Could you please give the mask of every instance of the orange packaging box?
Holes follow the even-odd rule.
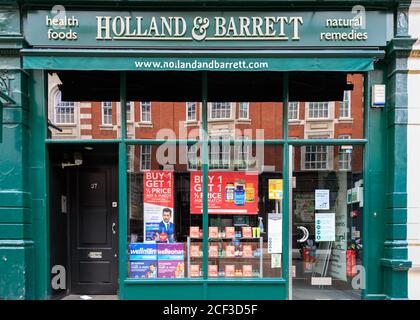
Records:
[[[200,250],[199,245],[191,245],[190,249],[190,253],[191,257],[198,257],[200,256],[199,251]]]
[[[243,257],[253,257],[252,245],[243,245]]]
[[[218,266],[216,265],[209,265],[208,267],[208,271],[209,277],[218,277]]]
[[[252,277],[252,265],[243,265],[243,277]]]
[[[199,238],[199,227],[192,227],[194,226],[190,227],[190,238]]]
[[[233,227],[226,227],[225,232],[225,238],[235,238],[235,228]]]
[[[219,231],[218,227],[209,227],[209,238],[219,238]]]
[[[250,227],[242,227],[242,237],[245,238],[252,238],[252,228]]]
[[[235,257],[235,246],[231,245],[226,245],[226,249],[225,253],[226,257]]]
[[[228,277],[234,277],[235,275],[235,266],[233,265],[226,265],[225,268],[225,276]]]
[[[209,245],[209,257],[218,257],[218,245]]]
[[[200,275],[199,265],[191,265],[190,268],[190,276],[193,277],[199,277]]]

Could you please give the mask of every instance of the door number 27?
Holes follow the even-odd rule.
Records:
[[[91,183],[90,185],[90,189],[97,189],[98,185],[98,183]]]

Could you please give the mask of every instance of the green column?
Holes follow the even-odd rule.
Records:
[[[20,26],[20,17],[19,8],[11,5],[2,7],[0,11],[0,90],[2,94],[3,111],[0,124],[1,129],[0,150],[1,157],[0,164],[0,299],[29,299],[34,298],[34,267],[33,217],[30,209],[31,205],[28,179],[28,153],[29,137],[28,126],[27,85],[27,76],[21,69],[20,55],[19,51],[23,44]]]
[[[386,131],[388,148],[387,171],[387,192],[385,228],[384,257],[380,260],[384,270],[384,292],[388,299],[406,299],[408,295],[408,278],[407,271],[411,264],[408,260],[407,235],[407,123],[408,119],[407,108],[407,59],[414,41],[408,34],[408,9],[410,1],[401,1],[395,12],[395,35],[387,47],[388,72],[387,77],[387,99],[385,108],[387,119],[387,126]]]

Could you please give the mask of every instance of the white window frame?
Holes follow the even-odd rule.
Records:
[[[332,111],[330,110],[334,109],[332,107],[334,104],[334,102],[331,102],[323,101],[321,102],[306,102],[306,119],[309,120],[327,120],[331,119]],[[315,104],[323,104],[323,106],[327,105],[327,113],[328,113],[326,117],[322,116],[323,117],[316,116],[318,117],[311,116],[311,114],[310,110],[312,105],[314,105]],[[320,114],[320,112],[318,109],[317,113]]]
[[[150,145],[140,145],[140,161],[139,165],[140,167],[140,171],[151,170],[151,162],[152,150],[152,146]],[[146,166],[145,168],[144,163],[143,156],[144,156],[148,157],[148,161],[146,162]]]
[[[240,170],[247,170],[249,167],[249,161],[251,148],[252,144],[249,141],[249,137],[247,136],[238,136],[235,141],[239,141],[240,141],[240,145],[236,142],[235,142],[234,147],[234,163],[237,169]],[[241,166],[241,163],[245,163],[245,166]],[[243,159],[242,155],[245,155],[244,159]]]
[[[352,155],[351,151],[350,153],[346,152],[346,150],[351,150],[354,148],[350,145],[351,146],[345,146],[341,145],[340,147],[339,145],[338,160],[338,170],[341,171],[351,171],[352,169],[352,164],[351,166],[352,159]],[[342,139],[351,139],[351,135],[341,135],[337,138]],[[346,164],[348,165],[345,168],[341,165]],[[344,150],[343,147],[347,147]]]
[[[249,120],[249,102],[239,102],[239,110],[238,119],[241,120]],[[244,118],[241,106],[245,106],[246,108],[246,115]]]
[[[209,151],[209,170],[229,170],[231,165],[231,147],[230,143],[231,135],[223,135],[217,134],[219,135],[212,135],[208,138],[211,140],[222,140],[217,146],[217,150],[216,150],[218,155],[217,159],[219,162],[216,161],[212,155],[216,153],[212,147],[216,147],[213,143],[210,144]],[[217,166],[213,165],[217,162]],[[221,151],[220,149],[221,146]]]
[[[299,102],[294,101],[292,102],[288,102],[288,121],[291,122],[295,121],[299,121]],[[291,112],[295,113],[296,113],[296,117],[291,117],[290,115],[291,113],[290,107],[293,105],[296,109]]]
[[[186,105],[186,121],[189,122],[196,122],[197,120],[197,103],[195,102],[187,102]],[[194,118],[189,118],[190,115],[189,110],[190,106],[194,106],[194,110],[195,109],[193,113],[194,113]]]
[[[140,102],[140,122],[143,123],[151,124],[152,122],[152,103],[149,101],[144,101]],[[148,120],[144,120],[143,117],[143,106],[147,106],[148,105],[149,107],[149,118]]]
[[[232,120],[234,117],[234,112],[233,103],[231,102],[210,102],[208,105],[208,111],[209,121],[214,120],[218,121],[222,120]],[[214,118],[213,115],[213,108],[219,104],[229,104],[230,110],[229,109],[230,117],[218,117]]]
[[[190,171],[197,171],[198,169],[198,162],[199,158],[197,154],[198,152],[198,144],[194,144],[192,145],[186,146],[187,158],[187,169]],[[195,166],[191,166],[191,165],[194,160],[195,160]]]
[[[343,102],[342,100],[339,104],[339,118],[342,119],[350,119],[351,117],[351,91],[349,90],[345,90],[343,96]],[[342,109],[344,105],[347,105],[347,115],[342,116]]]
[[[54,96],[54,118],[55,124],[64,125],[73,125],[77,122],[75,120],[76,114],[76,102],[68,101],[62,101],[61,96],[62,95],[61,91],[57,91]],[[56,109],[64,109],[64,110],[68,109],[72,109],[72,113],[62,112],[58,113]],[[61,120],[66,119],[68,118],[73,121],[66,121],[62,122]],[[61,105],[64,104],[66,105]]]
[[[102,121],[102,125],[105,126],[111,126],[113,125],[112,120],[112,111],[113,111],[112,102],[108,101],[104,101],[106,102],[101,102]],[[109,114],[105,115],[105,108],[112,110],[110,115]],[[110,122],[111,123],[106,123],[105,120],[105,118],[108,118],[108,121],[110,116]],[[108,105],[109,104],[111,105]]]
[[[127,108],[129,105],[130,107],[130,112],[129,114],[126,112],[126,120],[128,122],[134,122],[134,117],[135,103],[131,101],[130,102],[126,102],[127,106],[126,107],[126,111],[129,110]]]
[[[128,161],[127,166],[127,171],[130,172],[134,172],[134,168],[135,152],[135,148],[134,146],[130,146],[129,149]]]

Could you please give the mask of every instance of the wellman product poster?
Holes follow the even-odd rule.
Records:
[[[174,192],[173,186],[174,180],[172,171],[164,170],[149,170],[144,173],[143,189],[144,193],[144,243],[167,242],[173,242],[174,230]],[[166,223],[164,219],[164,215],[169,219]]]
[[[209,214],[258,214],[258,173],[232,172],[208,172],[208,210]],[[190,212],[193,214],[202,214],[202,172],[191,172],[190,185]]]
[[[158,269],[157,260],[157,244],[131,243],[130,246],[130,277],[135,278],[157,278],[157,267]]]
[[[184,278],[184,243],[161,244],[157,244],[158,258],[158,278]]]

